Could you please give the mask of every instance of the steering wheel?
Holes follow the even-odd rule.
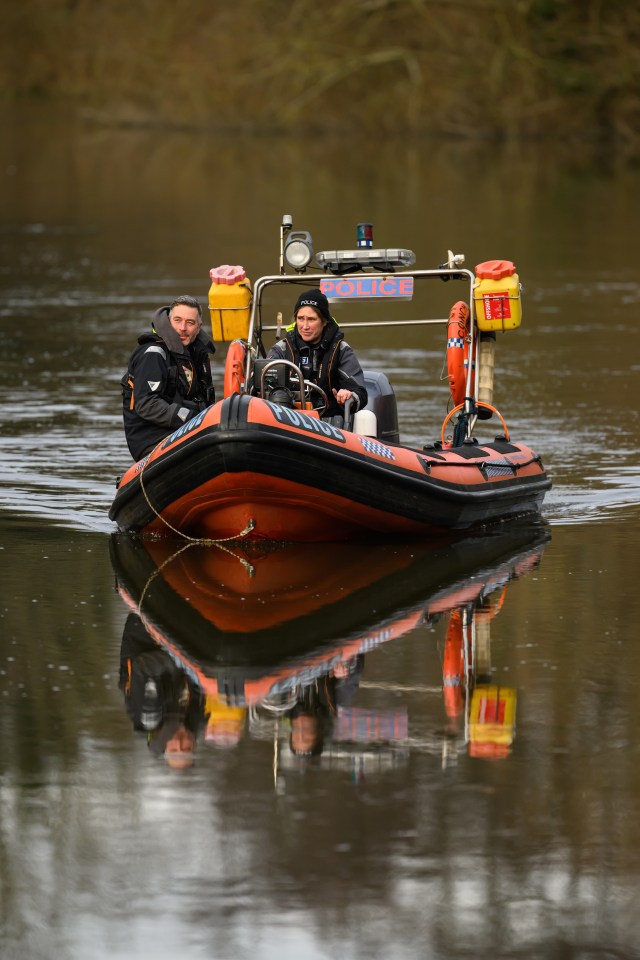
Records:
[[[320,415],[325,412],[329,404],[328,398],[326,392],[318,385],[308,380],[304,380],[305,396],[311,401],[311,395],[314,391],[321,395],[320,396],[322,401],[322,406],[314,408],[318,413]]]
[[[290,385],[292,390],[298,390],[301,395],[301,404],[307,401],[311,402],[311,396],[314,391],[319,394],[322,402],[322,406],[314,408],[320,415],[325,412],[329,405],[329,401],[327,395],[323,389],[311,381],[305,380],[299,367],[292,362],[283,358],[278,358],[267,362],[261,369],[260,378],[259,395],[265,397],[267,392],[266,375],[268,371],[274,368],[283,367],[289,371]]]

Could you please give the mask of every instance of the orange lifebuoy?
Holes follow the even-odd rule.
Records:
[[[235,393],[241,394],[245,379],[244,372],[244,367],[246,356],[246,348],[244,343],[240,340],[233,340],[228,349],[225,363],[223,389],[223,394],[225,398]]]
[[[449,315],[447,335],[447,358],[448,380],[453,401],[456,406],[463,402],[466,394],[466,384],[469,349],[469,307],[462,301],[458,301],[452,307]],[[473,374],[472,376],[470,393],[473,394]]]
[[[459,610],[454,610],[451,614],[446,634],[443,662],[443,693],[445,709],[448,717],[452,719],[458,716],[463,712],[465,700],[465,688],[466,670],[464,650],[464,636],[461,615]]]

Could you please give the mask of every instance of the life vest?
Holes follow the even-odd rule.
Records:
[[[336,402],[332,392],[333,388],[339,389],[339,379],[338,375],[340,344],[345,334],[334,324],[327,326],[320,343],[307,345],[302,343],[295,329],[288,331],[284,338],[289,355],[289,359],[299,367],[305,379],[317,384],[326,394],[328,401],[328,406],[321,416],[325,417],[343,414],[343,408]],[[311,399],[315,404],[320,402],[320,395],[314,394]]]
[[[205,349],[197,349],[186,357],[175,355],[160,337],[150,334],[139,337],[139,345],[132,353],[127,371],[121,379],[124,411],[135,411],[135,369],[139,360],[152,344],[161,346],[166,355],[168,368],[166,387],[160,395],[168,404],[184,400],[197,401],[207,405],[213,402],[215,398],[208,353]]]

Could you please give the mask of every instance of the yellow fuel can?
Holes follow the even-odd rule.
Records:
[[[209,291],[209,304],[213,341],[231,341],[237,339],[245,339],[249,336],[250,310],[252,298],[251,284],[242,265],[225,265],[210,269],[211,285]]]
[[[475,269],[476,277],[473,294],[477,327],[481,331],[502,331],[519,327],[521,323],[521,285],[513,262],[505,260],[490,260],[477,265]]]

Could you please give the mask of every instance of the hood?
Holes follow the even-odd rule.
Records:
[[[158,309],[155,313],[152,328],[157,335],[163,340],[171,352],[180,355],[188,354],[188,348],[183,345],[177,333],[172,326],[169,319],[169,306],[165,306]],[[202,327],[192,346],[198,343],[209,353],[215,353],[215,347],[209,336],[205,333]]]

